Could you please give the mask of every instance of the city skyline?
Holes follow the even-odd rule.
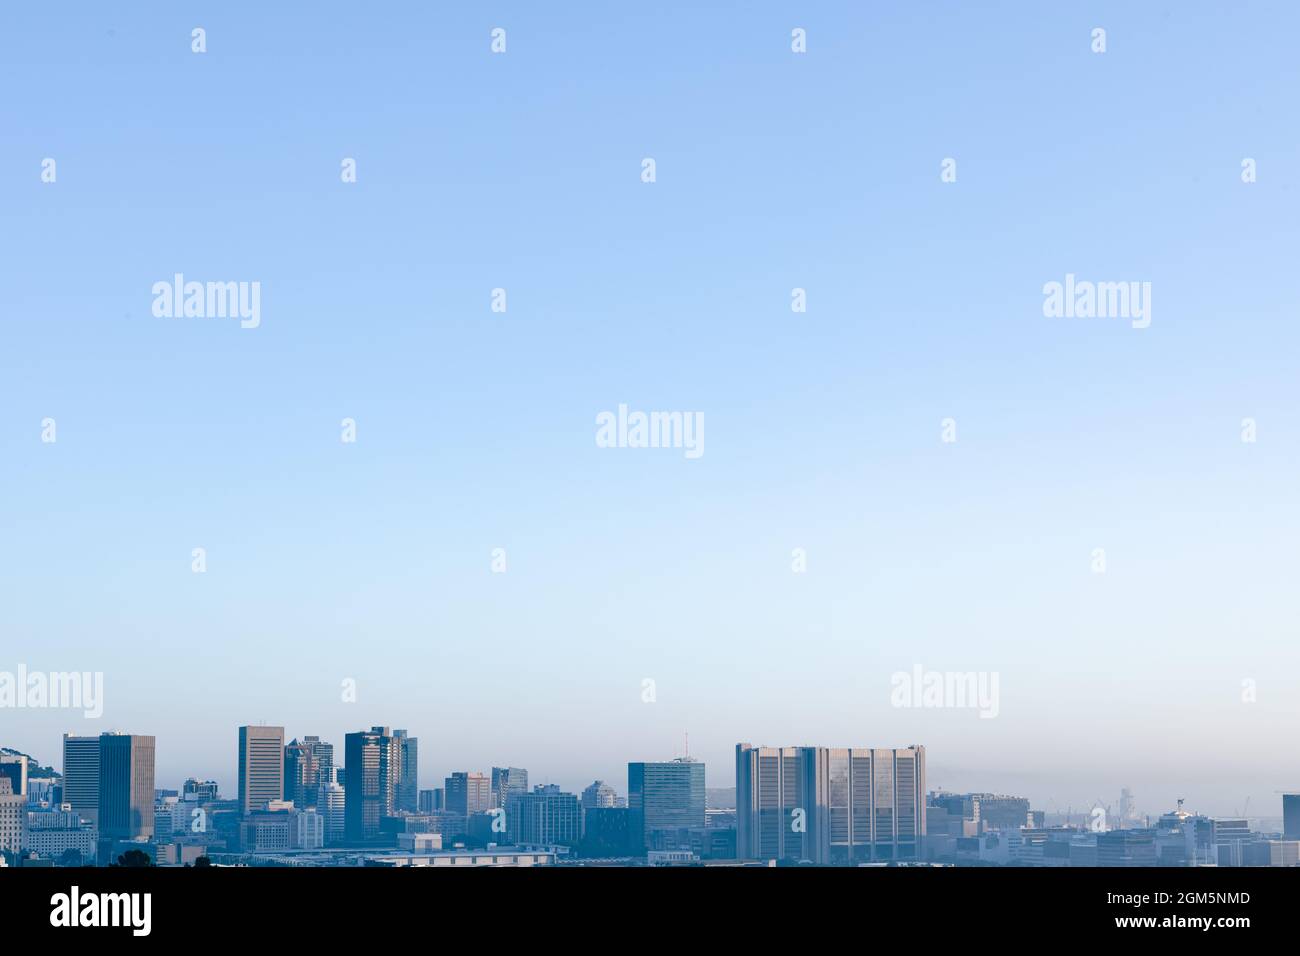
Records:
[[[1246,791],[1240,799],[1213,800],[1195,786],[1180,789],[1167,801],[1143,791],[1130,779],[1113,788],[1097,782],[1080,782],[1074,795],[1023,787],[1019,782],[1034,779],[1028,771],[999,774],[973,770],[957,775],[949,773],[936,780],[931,749],[923,745],[927,761],[928,790],[933,793],[956,792],[1016,793],[1029,798],[1036,809],[1062,818],[1070,810],[1073,816],[1083,818],[1094,806],[1120,806],[1123,793],[1136,798],[1134,809],[1139,817],[1155,818],[1186,803],[1188,810],[1214,817],[1246,817],[1268,821],[1281,821],[1283,812],[1278,793],[1300,791],[1300,786],[1277,786],[1257,795]],[[593,771],[562,779],[522,762],[523,777],[532,785],[557,785],[565,792],[579,795],[594,782],[608,782],[622,799],[628,798],[626,768],[641,761],[667,763],[687,757],[705,768],[708,791],[734,791],[736,787],[736,746],[733,742],[727,757],[712,764],[697,753],[677,753],[624,759],[602,775]],[[497,759],[429,765],[430,747],[420,761],[417,792],[441,788],[452,775],[481,773],[489,780],[505,766]],[[162,770],[155,771],[157,789],[179,789],[186,780],[213,781],[229,798],[238,799],[240,793],[238,765],[241,745],[232,746],[234,771],[225,776],[195,768],[166,776]],[[291,734],[284,725],[254,725],[247,726],[282,733],[281,792],[289,785],[282,760],[288,759],[289,744],[304,739],[304,734]],[[58,762],[0,740],[0,746],[27,753],[32,758],[63,773],[61,753]],[[326,734],[318,734],[319,741],[343,754],[343,744],[337,744]],[[339,734],[340,741],[350,734],[366,734],[382,728],[375,724],[369,730],[358,728]],[[101,733],[130,736],[131,731],[105,728]],[[827,749],[824,745],[798,744],[793,749]],[[98,734],[85,739],[70,735],[69,740],[97,741]],[[345,767],[335,759],[332,767],[337,773]],[[420,733],[412,731],[409,736],[420,739]]]
[[[704,765],[692,757],[626,763],[626,800],[599,778],[580,793],[549,782],[528,787],[528,768],[494,766],[491,773],[452,772],[439,789],[409,791],[418,763],[419,737],[381,724],[345,735],[343,768],[334,764],[334,744],[313,734],[285,741],[284,726],[237,727],[240,779],[234,800],[212,780],[187,779],[181,789],[157,786],[154,736],[104,732],[96,738],[63,736],[63,779],[54,778],[30,756],[0,749],[0,862],[7,866],[552,866],[900,865],[1102,867],[1190,866],[1269,867],[1300,865],[1300,792],[1280,794],[1282,818],[1238,812],[1229,817],[1200,813],[1182,801],[1154,818],[1140,811],[1127,787],[1114,808],[1102,798],[1078,815],[1036,808],[1025,796],[983,789],[963,792],[928,783],[926,748],[734,745],[734,790],[708,792]]]

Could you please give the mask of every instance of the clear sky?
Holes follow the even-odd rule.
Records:
[[[0,30],[0,669],[103,671],[106,712],[97,722],[66,711],[0,711],[0,742],[58,764],[60,733],[113,729],[157,735],[159,787],[210,775],[234,791],[237,725],[261,721],[331,738],[378,723],[419,736],[423,787],[453,770],[512,764],[573,789],[601,776],[626,792],[626,762],[691,753],[707,762],[709,786],[734,785],[734,743],[928,746],[930,785],[1024,793],[1046,810],[1133,790],[1153,813],[1185,796],[1194,810],[1280,814],[1274,790],[1300,787],[1297,612],[1300,127],[1297,6],[1283,3],[376,3],[4,4]],[[1000,714],[891,707],[890,674],[915,667],[999,674]],[[617,406],[702,413],[706,451],[597,448],[594,416]],[[151,287],[180,271],[188,280],[261,282],[261,323],[153,316]],[[1043,285],[1065,278],[1151,282],[1151,322],[1043,317]],[[506,53],[490,53],[492,28],[506,29]],[[807,54],[790,51],[793,28],[807,30]],[[207,53],[191,53],[192,28],[206,29]],[[507,312],[490,310],[491,289],[507,289]],[[1092,53],[1092,28],[1107,29],[1107,52]],[[356,419],[357,442],[340,441],[341,419]],[[791,311],[792,288],[807,289],[807,312]],[[1258,182],[1242,183],[1242,159],[1256,159]],[[793,548],[806,549],[807,573],[791,572]],[[491,572],[492,549],[505,548],[508,571]],[[42,419],[56,420],[57,442],[41,442]],[[941,442],[942,419],[956,420],[957,442]]]

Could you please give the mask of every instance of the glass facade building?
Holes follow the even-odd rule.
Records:
[[[394,737],[388,727],[373,727],[370,732],[348,733],[345,738],[344,783],[344,837],[348,843],[364,843],[381,839],[380,821],[382,817],[393,816],[396,804],[398,787],[401,779],[401,738]]]
[[[396,798],[396,809],[410,813],[418,813],[418,738],[410,737],[406,730],[396,729],[392,734],[400,740],[401,758],[401,769]]]
[[[113,842],[123,840],[150,840],[154,835],[155,737],[149,736],[106,733],[100,736],[98,818],[101,865],[109,862]]]
[[[1284,793],[1282,797],[1283,819],[1283,836],[1286,841],[1300,840],[1300,793]]]
[[[511,794],[523,794],[528,792],[528,774],[526,769],[511,767],[506,768],[498,767],[493,767],[491,771],[490,792],[490,798],[491,806],[495,808],[507,808]]]
[[[689,849],[689,831],[705,827],[705,765],[687,757],[667,762],[641,762],[628,764],[628,799],[629,825],[634,851],[640,853],[650,849]]]

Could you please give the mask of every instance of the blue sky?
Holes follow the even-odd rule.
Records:
[[[626,761],[676,756],[689,736],[713,786],[732,786],[734,743],[928,746],[931,785],[1022,792],[1047,809],[1134,788],[1142,806],[1264,811],[1296,780],[1297,618],[1297,252],[1300,66],[1290,49],[1300,12],[1278,3],[839,3],[315,5],[305,13],[262,4],[144,3],[115,8],[79,3],[0,12],[0,335],[0,669],[103,670],[106,715],[95,723],[63,711],[0,713],[2,742],[57,762],[58,734],[116,728],[158,736],[158,786],[209,775],[234,790],[236,725],[261,720],[329,738],[382,722],[420,736],[423,787],[453,770],[512,764],[573,788],[602,776],[624,791]],[[891,708],[889,675],[915,666],[1000,673],[1001,714]],[[704,414],[706,454],[595,447],[595,415],[623,404]],[[197,280],[261,282],[261,326],[151,315],[151,285],[178,272]],[[1152,322],[1044,318],[1042,286],[1065,277],[1152,282]],[[507,53],[489,53],[491,28],[507,29]],[[808,54],[790,52],[791,28],[807,29]],[[190,572],[192,548],[207,548],[208,573]],[[791,288],[807,288],[808,312],[790,311]],[[1242,158],[1258,161],[1258,183],[1241,183]],[[357,159],[358,182],[340,182],[342,158]],[[358,442],[340,443],[342,418],[357,420]],[[939,182],[943,158],[957,159],[957,183]],[[207,29],[207,53],[190,52],[192,28]],[[343,678],[359,682],[356,704],[339,701]],[[807,549],[808,573],[790,572],[794,547]],[[508,312],[489,311],[495,287],[508,289]],[[43,418],[57,420],[57,443],[39,441]],[[1258,421],[1258,442],[1239,440],[1244,417]],[[642,158],[656,159],[657,182],[640,182]],[[57,160],[57,183],[40,182],[44,157]],[[957,443],[939,441],[945,417],[957,420]],[[508,573],[489,570],[496,547],[507,549]],[[1089,50],[1096,26],[1108,30],[1105,54]],[[1257,680],[1257,702],[1241,702],[1241,680]]]

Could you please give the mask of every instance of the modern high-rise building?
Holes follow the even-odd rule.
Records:
[[[333,770],[331,770],[331,779],[321,784],[318,795],[317,811],[323,816],[323,838],[326,845],[334,845],[344,841],[346,821],[345,806],[346,799],[344,788],[333,779]]]
[[[617,793],[613,787],[601,780],[596,780],[582,792],[582,804],[584,809],[613,808],[618,806]]]
[[[802,747],[771,748],[737,744],[737,856],[744,859],[806,860],[823,865],[920,858],[924,854],[925,818],[925,748],[885,749]]]
[[[99,765],[100,745],[98,736],[74,736],[63,734],[63,802],[70,804],[73,811],[92,824],[96,824],[98,819],[99,783]]]
[[[628,764],[628,796],[629,826],[636,853],[650,849],[669,850],[690,848],[689,830],[705,827],[705,765],[688,757],[666,762],[636,762]]]
[[[1289,841],[1300,840],[1300,793],[1283,793],[1282,798],[1283,820],[1283,839]]]
[[[576,794],[562,792],[557,785],[539,785],[531,792],[523,794],[510,793],[507,809],[507,829],[511,842],[522,845],[541,846],[561,845],[575,847],[580,842],[582,833],[582,811]]]
[[[418,738],[410,737],[405,729],[394,729],[393,736],[399,739],[401,752],[401,772],[397,789],[396,810],[412,813],[418,812]]]
[[[402,739],[393,735],[389,727],[377,726],[368,731],[347,734],[345,740],[344,786],[345,794],[345,839],[350,843],[372,842],[381,838],[380,819],[394,814],[401,777]]]
[[[238,780],[239,790],[239,810],[242,815],[265,810],[269,803],[284,799],[284,728],[277,726],[240,726],[239,731]]]
[[[303,744],[312,752],[317,768],[317,786],[334,779],[334,748],[332,744],[321,740],[319,736],[313,735],[308,735],[301,738]]]
[[[101,840],[148,840],[154,836],[155,738],[151,736],[105,733],[100,736],[99,768],[98,829]]]
[[[292,802],[298,810],[317,806],[320,781],[320,770],[317,760],[315,749],[305,741],[294,740],[284,747],[284,799]]]
[[[490,800],[490,807],[506,808],[511,794],[522,794],[528,792],[528,774],[526,769],[511,767],[507,768],[493,767],[491,771]]]
[[[491,809],[491,782],[489,777],[480,773],[456,772],[445,779],[445,804],[448,811],[456,814],[468,816],[477,813],[481,813]]]

